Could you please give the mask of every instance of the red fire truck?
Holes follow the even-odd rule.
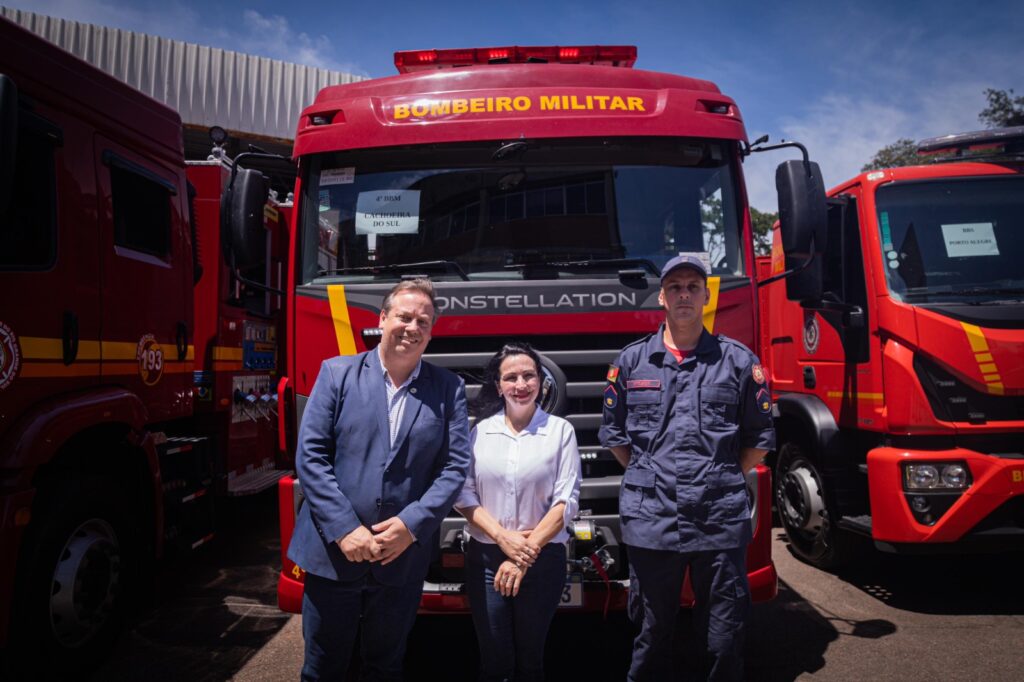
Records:
[[[29,660],[40,675],[49,668],[71,670],[95,660],[111,642],[154,557],[198,547],[213,537],[213,498],[271,488],[285,471],[276,470],[276,368],[282,301],[264,288],[279,286],[288,237],[277,206],[267,202],[266,189],[258,203],[259,231],[249,253],[235,254],[232,266],[221,257],[220,196],[233,171],[221,157],[185,168],[181,121],[175,112],[4,19],[0,22],[0,251],[0,528],[0,644],[11,657]]]
[[[757,319],[753,250],[741,160],[750,149],[737,105],[709,81],[633,69],[637,48],[562,46],[396,52],[397,76],[326,88],[302,114],[293,151],[300,165],[288,286],[287,376],[282,381],[282,433],[294,433],[323,358],[374,348],[379,339],[378,318],[383,294],[404,277],[429,276],[436,284],[441,315],[424,359],[460,373],[471,399],[480,389],[483,365],[507,338],[528,340],[544,357],[544,408],[571,421],[581,444],[583,475],[580,517],[573,529],[572,566],[563,599],[564,608],[599,609],[624,607],[628,572],[617,512],[621,468],[597,440],[606,368],[623,346],[656,329],[663,316],[657,302],[659,267],[679,252],[699,253],[710,265],[711,302],[705,311],[706,326],[755,347]],[[455,513],[443,523],[421,605],[423,612],[459,612],[467,609],[462,579],[465,520]],[[776,593],[776,575],[770,552],[770,472],[761,466],[748,477],[755,534],[747,559],[754,598],[765,601]],[[287,476],[279,485],[283,567],[279,582],[279,604],[286,611],[300,611],[304,572],[284,556],[303,495],[298,479]]]
[[[821,259],[785,283],[763,287],[763,342],[779,415],[775,502],[793,549],[804,561],[832,568],[851,558],[859,535],[871,538],[879,549],[905,552],[999,550],[1024,547],[1024,271],[1024,241],[1020,237],[1024,207],[1024,127],[942,137],[921,142],[920,152],[936,156],[942,162],[863,173],[829,191]],[[781,270],[799,258],[788,252],[785,225],[775,231],[771,270]]]

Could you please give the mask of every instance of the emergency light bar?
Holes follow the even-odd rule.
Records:
[[[491,64],[534,63],[587,64],[631,68],[637,59],[637,48],[633,46],[541,46],[532,47],[510,46],[502,47],[400,51],[394,53],[394,63],[400,73]]]
[[[922,155],[951,154],[962,156],[965,151],[978,151],[991,149],[997,152],[1001,150],[1005,153],[1014,154],[1024,152],[1024,126],[1016,126],[956,134],[930,138],[920,141],[917,146],[917,154]]]

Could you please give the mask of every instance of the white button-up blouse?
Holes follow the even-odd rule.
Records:
[[[564,419],[548,414],[538,407],[528,426],[516,435],[505,425],[504,410],[477,423],[471,434],[473,456],[464,487],[455,506],[461,509],[482,505],[504,529],[523,531],[534,528],[555,504],[564,502],[564,527],[550,542],[565,543],[569,537],[568,526],[578,512],[581,477],[580,457],[573,427]],[[493,540],[477,527],[469,523],[469,531],[472,538],[480,542],[493,544]]]

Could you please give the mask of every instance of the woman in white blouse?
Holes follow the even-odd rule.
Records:
[[[543,680],[544,646],[548,629],[560,599],[566,577],[566,528],[579,509],[580,461],[575,434],[569,423],[540,409],[541,388],[540,359],[527,343],[508,343],[490,360],[475,408],[477,422],[471,436],[473,457],[466,483],[455,507],[470,521],[466,568],[467,592],[480,649],[481,680]]]

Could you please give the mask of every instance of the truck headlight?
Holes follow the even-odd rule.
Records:
[[[904,486],[906,490],[963,490],[969,486],[969,472],[964,462],[941,462],[939,463],[909,463],[904,465]]]

